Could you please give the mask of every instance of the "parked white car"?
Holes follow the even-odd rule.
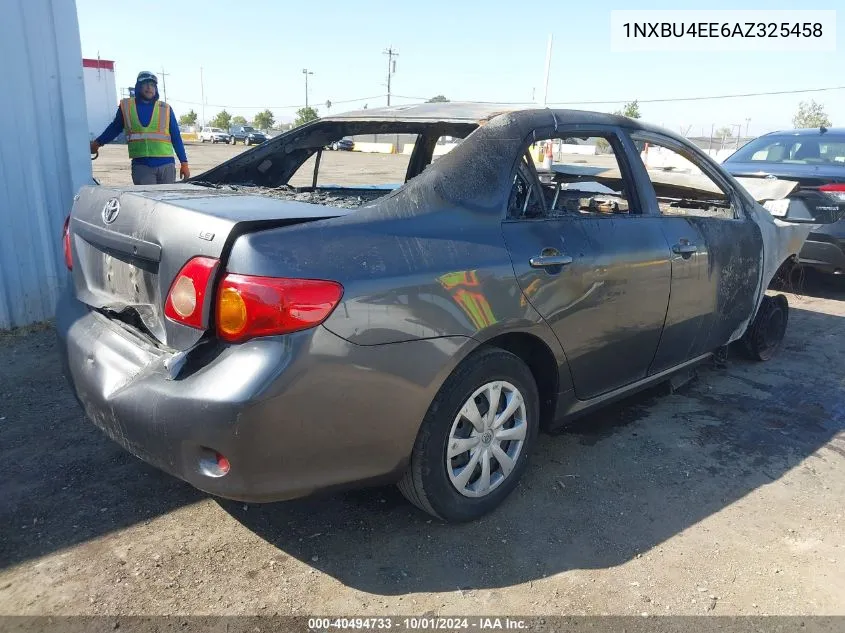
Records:
[[[225,131],[216,127],[203,127],[198,136],[199,140],[203,143],[207,142],[216,143],[229,143],[230,139],[230,135]]]

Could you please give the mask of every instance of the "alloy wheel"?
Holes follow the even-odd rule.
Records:
[[[446,447],[445,463],[450,482],[459,493],[468,497],[484,497],[503,483],[512,472],[524,445],[528,429],[524,398],[518,389],[511,383],[501,380],[489,382],[477,389],[464,404],[453,422]]]

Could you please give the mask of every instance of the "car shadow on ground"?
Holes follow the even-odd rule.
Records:
[[[286,553],[354,588],[376,594],[393,595],[420,592],[483,589],[516,585],[571,569],[604,568],[619,565],[647,551],[797,467],[807,468],[804,460],[824,447],[845,454],[841,441],[832,439],[845,428],[845,397],[838,376],[818,371],[820,355],[840,364],[845,347],[840,334],[845,318],[792,308],[789,337],[777,359],[765,364],[746,361],[732,348],[727,368],[702,366],[697,379],[674,394],[661,386],[577,421],[564,435],[542,436],[522,483],[500,509],[475,523],[447,526],[410,507],[394,487],[250,508],[224,501],[220,504],[241,523]],[[828,346],[822,352],[814,344]]]
[[[8,473],[0,480],[0,569],[25,560],[38,557],[156,517],[204,498],[202,493],[138,460],[107,438],[86,419],[61,374],[54,331],[49,329],[25,335],[3,335],[0,339],[0,461]]]
[[[820,364],[841,363],[845,348],[840,317],[792,309],[789,334],[781,354],[769,364],[750,363],[732,354],[727,368],[702,367],[696,380],[675,394],[658,387],[580,420],[562,436],[541,436],[529,469],[517,489],[499,510],[472,524],[445,525],[412,508],[393,487],[259,506],[221,501],[221,506],[238,521],[280,550],[356,589],[382,595],[504,587],[527,582],[571,569],[615,567],[650,549],[797,467],[818,450],[845,451],[834,437],[845,428],[845,397],[836,372],[819,372]],[[15,343],[12,355],[0,345],[0,394],[4,396],[0,434],[0,459],[13,476],[0,482],[0,569],[154,518],[206,496],[128,455],[85,421],[58,372],[52,332]]]

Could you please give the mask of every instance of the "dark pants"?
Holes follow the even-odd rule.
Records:
[[[176,179],[175,164],[172,163],[157,167],[153,167],[133,162],[131,170],[133,183],[137,185],[166,184],[170,184],[174,183]]]

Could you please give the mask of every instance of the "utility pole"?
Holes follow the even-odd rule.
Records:
[[[206,120],[205,115],[205,107],[204,86],[203,73],[203,69],[204,68],[200,67],[201,92],[202,122],[201,127],[205,125]]]
[[[749,135],[750,118],[747,118],[745,119],[746,123],[746,135],[744,136],[748,137]]]
[[[382,52],[388,56],[387,88],[387,106],[391,106],[391,79],[393,73],[394,75],[396,68],[396,63],[393,58],[398,56],[398,52],[394,51],[392,45]]]
[[[166,76],[170,74],[165,72],[163,66],[160,75],[162,80],[162,84],[164,96],[164,101],[167,102],[166,81]]]
[[[302,72],[305,77],[305,107],[308,108],[309,106],[309,98],[308,79],[309,75],[315,74],[307,69],[303,69]]]

